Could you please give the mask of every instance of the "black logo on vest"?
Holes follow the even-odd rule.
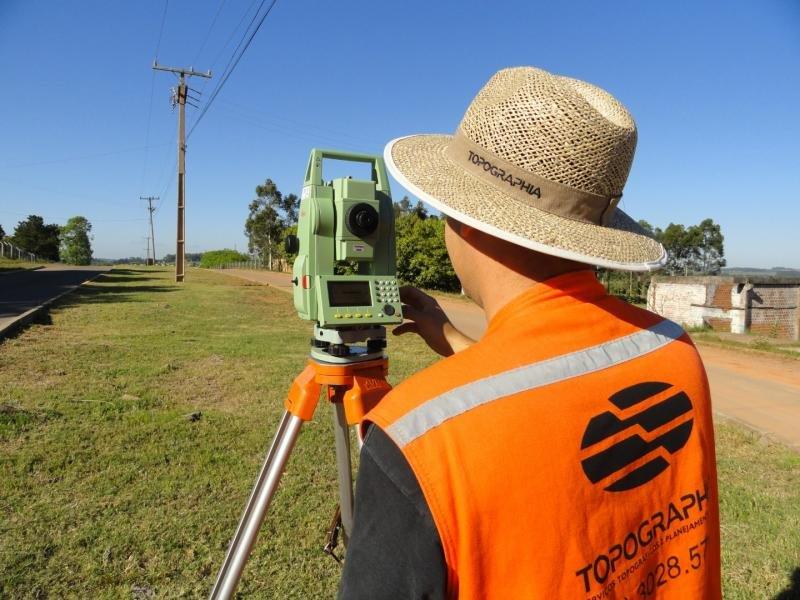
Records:
[[[497,167],[483,157],[470,150],[468,160],[475,165],[482,168],[486,172],[496,177],[513,188],[518,188],[530,195],[536,196],[537,198],[541,198],[541,189],[537,186],[511,174],[507,174],[504,169]]]
[[[581,461],[585,475],[593,484],[611,477],[610,483],[603,489],[612,492],[626,491],[647,483],[669,467],[669,462],[664,456],[658,455],[631,471],[618,477],[614,476],[633,463],[663,448],[672,456],[685,445],[692,431],[693,419],[685,420],[648,441],[639,434],[650,433],[665,426],[693,410],[692,403],[684,391],[677,391],[665,399],[623,420],[609,410],[592,418],[586,427],[581,446],[582,450],[599,444],[604,447]],[[619,411],[624,411],[672,387],[670,383],[656,382],[644,382],[624,389],[612,395],[609,400]],[[606,447],[600,442],[632,428],[632,435]]]

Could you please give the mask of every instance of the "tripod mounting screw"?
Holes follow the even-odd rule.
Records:
[[[349,347],[345,344],[331,344],[328,350],[331,355],[337,357],[344,357],[349,355],[350,351]]]
[[[367,341],[367,348],[370,353],[376,351],[381,350],[387,347],[387,343],[386,339],[371,339]]]

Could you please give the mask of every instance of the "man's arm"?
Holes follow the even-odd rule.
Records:
[[[405,458],[391,439],[379,428],[373,425],[368,431],[362,451],[356,489],[354,527],[347,549],[339,599],[344,600],[400,600],[445,598],[447,574],[439,536],[419,485]]]

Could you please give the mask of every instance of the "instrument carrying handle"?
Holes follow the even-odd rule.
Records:
[[[304,182],[304,186],[312,185],[323,186],[324,182],[322,176],[323,159],[339,160],[352,162],[369,163],[372,167],[372,180],[376,185],[378,191],[390,194],[390,188],[384,161],[382,156],[348,152],[336,150],[320,149],[314,148],[311,152]]]

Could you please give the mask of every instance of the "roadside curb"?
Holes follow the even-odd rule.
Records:
[[[23,313],[5,325],[0,328],[0,344],[4,341],[9,334],[13,333],[22,328],[35,318],[41,312],[47,309],[63,297],[73,292],[82,286],[106,274],[111,271],[103,271],[54,297],[47,300],[41,304]]]
[[[712,408],[713,416],[722,420],[736,425],[756,435],[772,444],[777,444],[795,452],[800,453],[800,445],[792,442],[768,430],[763,429],[738,417],[729,414],[719,410]]]

